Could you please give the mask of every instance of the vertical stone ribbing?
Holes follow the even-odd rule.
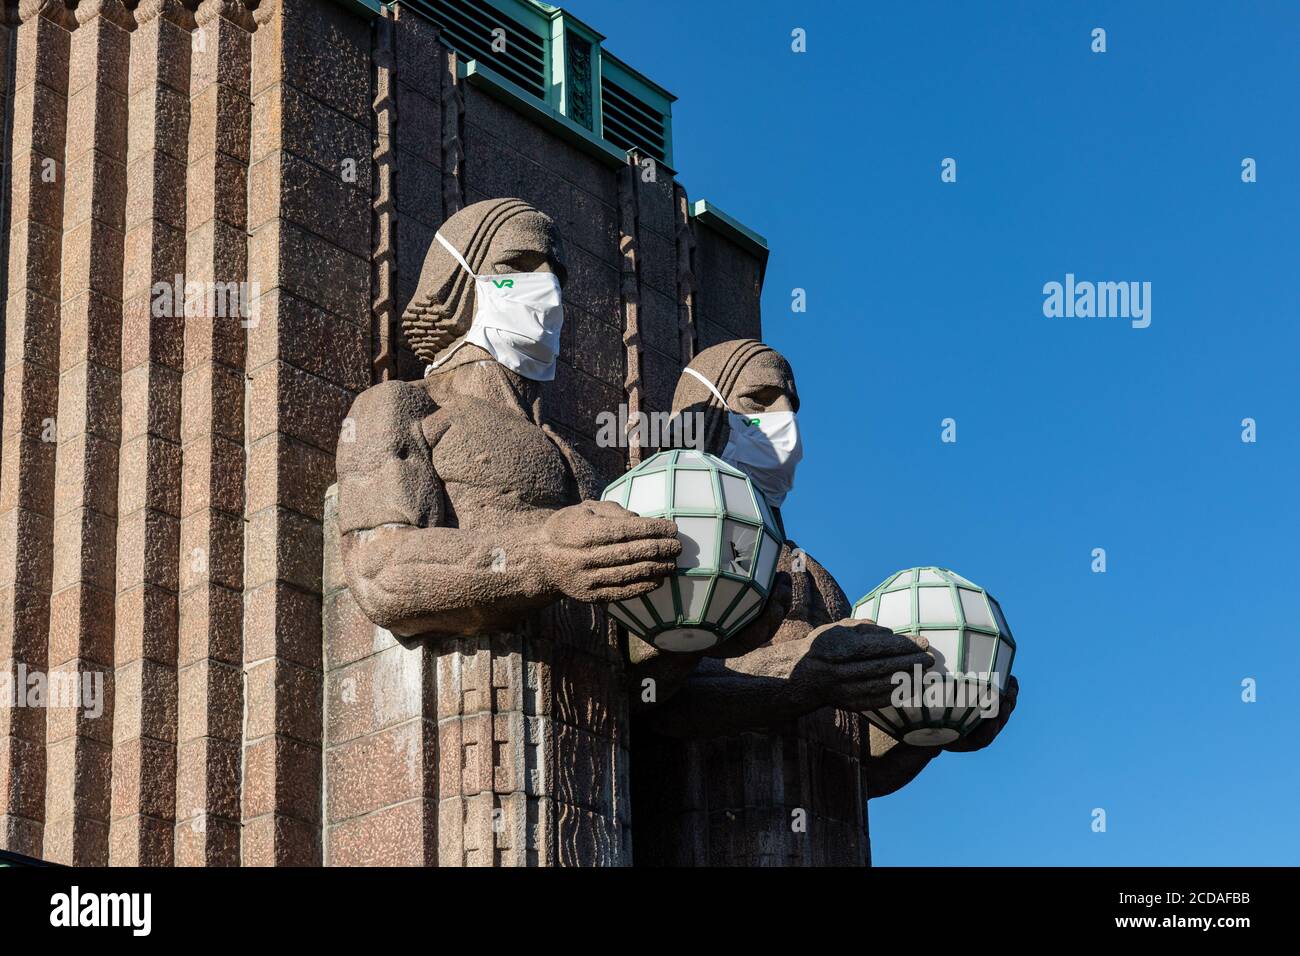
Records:
[[[446,72],[442,86],[441,109],[442,143],[441,167],[443,172],[443,217],[449,218],[466,204],[463,170],[464,156],[464,125],[465,102],[458,73],[459,55],[450,51],[444,60]]]
[[[49,609],[56,445],[55,419],[58,399],[60,256],[63,223],[64,159],[71,17],[62,2],[23,3],[16,39],[13,88],[9,259],[6,308],[2,464],[0,468],[0,667],[17,677],[22,672],[44,672],[48,662]],[[32,856],[42,855],[46,768],[46,714],[42,707],[0,708],[0,846]]]
[[[181,474],[180,423],[185,255],[185,195],[192,15],[176,0],[146,0],[135,8],[136,30],[132,32],[127,129],[127,213],[123,269],[122,436],[118,498],[118,562],[116,608],[114,751],[109,860],[111,865],[168,865],[173,861],[176,763],[178,568]]]
[[[175,862],[179,865],[236,865],[239,861],[243,691],[244,477],[245,331],[243,314],[247,309],[247,171],[250,131],[250,32],[254,24],[245,7],[233,0],[204,0],[197,10],[191,53],[186,220],[186,305],[181,430],[183,473],[180,528],[180,598],[178,652],[178,725]]]
[[[637,218],[638,164],[636,154],[629,153],[628,162],[618,173],[620,275],[620,294],[623,316],[623,340],[626,351],[626,373],[624,381],[624,392],[628,419],[627,441],[629,466],[636,466],[642,459],[641,432],[637,426],[642,396],[641,377],[640,290],[638,270],[638,227]]]
[[[395,138],[397,122],[397,103],[395,93],[395,33],[392,15],[385,7],[375,24],[376,36],[373,56],[375,71],[375,97],[373,103],[375,127],[375,148],[373,154],[373,210],[374,246],[371,254],[373,273],[372,281],[374,296],[372,304],[373,338],[373,381],[386,381],[394,375],[396,368],[396,251]]]
[[[0,262],[8,264],[8,248],[10,175],[12,166],[9,146],[12,136],[12,86],[11,79],[13,35],[10,22],[16,11],[7,3],[4,8],[4,15],[0,20],[0,111],[0,127],[3,131],[3,136],[0,140]],[[7,298],[7,269],[0,269],[0,303]],[[4,336],[0,334],[0,372],[4,367],[5,344]],[[0,388],[0,421],[3,415],[3,390]],[[3,458],[0,452],[0,472],[3,467]],[[0,449],[3,443],[0,437]]]
[[[678,334],[680,349],[680,360],[683,367],[689,364],[696,354],[695,308],[694,237],[688,197],[684,188],[679,184],[673,183],[673,206],[677,261],[676,265],[677,285]]]
[[[48,666],[52,679],[92,682],[103,691],[102,715],[84,708],[82,699],[48,708],[45,859],[77,865],[107,864],[111,785],[114,615],[118,460],[121,412],[120,363],[126,165],[126,101],[131,19],[120,0],[91,0],[76,7],[77,27],[71,38],[67,115],[69,129],[79,132],[66,148],[61,307],[59,412],[54,517],[54,544]]]
[[[247,865],[307,865],[321,862],[323,664],[321,652],[322,528],[324,494],[334,479],[334,456],[343,420],[356,394],[370,382],[373,104],[370,23],[339,5],[308,0],[282,0],[259,6],[253,48],[253,146],[250,172],[249,241],[250,274],[259,293],[258,321],[249,330],[248,388],[244,671],[246,683],[242,861]]]

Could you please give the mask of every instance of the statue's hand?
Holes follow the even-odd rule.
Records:
[[[893,690],[892,675],[900,671],[911,671],[918,663],[924,670],[935,665],[925,638],[901,635],[868,621],[850,618],[818,627],[810,633],[808,650],[792,674],[792,679],[806,685],[819,705],[832,705],[850,711],[876,710],[890,705]]]
[[[950,744],[946,745],[941,749],[952,752],[974,752],[990,745],[1006,724],[1015,706],[1018,695],[1018,682],[1015,676],[1009,676],[1006,689],[1001,693],[999,700],[999,710],[997,716],[986,718],[980,721],[971,732]]]
[[[586,501],[555,512],[543,525],[543,573],[554,588],[567,596],[590,603],[626,600],[650,592],[675,570],[676,557],[682,552],[675,523],[666,519],[640,517],[613,502]]]

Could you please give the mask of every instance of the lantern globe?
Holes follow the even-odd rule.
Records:
[[[927,638],[936,666],[927,673],[942,676],[942,692],[922,693],[912,701],[920,706],[893,706],[865,713],[869,721],[894,738],[913,745],[942,746],[970,733],[983,717],[981,702],[1005,689],[1017,648],[999,603],[982,588],[950,570],[936,567],[918,567],[894,573],[854,605],[853,618],[870,620],[897,633]]]
[[[674,574],[648,595],[607,605],[608,612],[628,631],[666,651],[686,653],[706,649],[738,633],[760,613],[770,594],[783,538],[765,498],[744,473],[714,456],[697,450],[660,451],[609,485],[600,500],[615,502],[641,516],[673,519],[683,548]]]

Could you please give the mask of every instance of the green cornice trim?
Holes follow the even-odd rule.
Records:
[[[335,2],[362,15],[378,16],[384,4],[379,0],[335,0]]]
[[[627,153],[595,135],[584,127],[543,103],[511,81],[475,60],[459,61],[458,74],[468,82],[550,130],[561,138],[613,168],[627,165]]]
[[[706,200],[701,198],[693,203],[691,213],[695,220],[721,234],[757,258],[765,267],[769,254],[769,248],[765,238]]]

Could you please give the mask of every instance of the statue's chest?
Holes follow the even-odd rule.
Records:
[[[488,519],[535,508],[551,509],[577,502],[568,461],[540,427],[487,402],[461,398],[443,405],[432,417],[431,425],[435,440],[432,452],[433,463],[463,526],[496,523]]]

